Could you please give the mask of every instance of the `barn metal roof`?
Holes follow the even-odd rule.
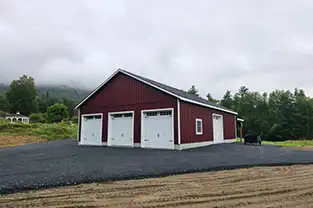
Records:
[[[211,108],[230,113],[237,115],[237,113],[227,108],[217,104],[209,101],[196,95],[186,92],[186,91],[175,88],[161,83],[133,73],[126,71],[127,70],[118,69],[115,73],[110,76],[107,80],[100,85],[82,101],[75,107],[76,109],[80,106],[87,100],[104,85],[112,78],[118,73],[120,72],[137,80],[147,84],[164,92],[171,95],[176,97],[184,101],[203,106]]]

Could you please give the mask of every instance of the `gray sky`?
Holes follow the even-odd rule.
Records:
[[[0,0],[0,82],[8,83],[24,73],[35,77],[37,83],[77,85],[93,89],[118,68],[124,69],[182,89],[187,89],[194,83],[203,97],[208,91],[216,98],[220,98],[226,90],[236,91],[240,86],[245,85],[252,90],[267,91],[278,88],[283,89],[303,88],[309,96],[313,96],[313,1],[309,0],[203,0],[112,0],[108,1],[100,0]]]

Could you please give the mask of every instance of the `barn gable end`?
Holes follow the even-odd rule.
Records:
[[[103,121],[102,142],[107,143],[108,123],[108,112],[115,112],[134,111],[134,143],[140,143],[141,132],[140,128],[141,124],[141,110],[154,109],[173,108],[175,116],[177,112],[176,108],[177,104],[176,98],[163,92],[153,88],[130,77],[122,73],[117,74],[99,90],[88,99],[84,104],[80,106],[80,114],[103,113]],[[177,144],[177,136],[175,132],[174,139]],[[175,129],[177,129],[177,123],[175,120],[174,125]]]

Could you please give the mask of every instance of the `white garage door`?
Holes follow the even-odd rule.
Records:
[[[214,143],[223,143],[224,141],[224,132],[223,121],[223,117],[222,115],[214,114],[213,115],[213,139]]]
[[[98,114],[100,115],[82,115],[81,130],[81,138],[80,143],[86,145],[102,145],[102,115]]]
[[[160,111],[152,111],[144,112],[143,110],[142,117],[142,122],[141,126],[142,130],[141,142],[141,146],[145,148],[157,148],[170,149],[174,149],[174,144],[173,115],[173,111],[171,110],[164,110]]]
[[[134,132],[133,128],[134,124],[134,116],[133,112],[125,112],[123,113],[109,113],[108,132],[108,146],[133,146],[134,136]]]

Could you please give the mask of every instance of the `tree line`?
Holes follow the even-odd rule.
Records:
[[[303,89],[285,90],[275,90],[269,93],[262,93],[249,90],[246,86],[242,86],[234,93],[228,90],[221,99],[214,99],[209,92],[205,98],[210,101],[221,105],[237,112],[239,117],[244,119],[244,134],[248,133],[259,134],[266,140],[306,139],[313,139],[313,99],[306,95]],[[36,89],[35,80],[31,76],[24,75],[15,80],[13,80],[5,93],[0,94],[0,113],[8,112],[13,113],[19,112],[24,115],[31,116],[31,120],[38,122],[57,122],[69,119],[77,120],[76,113],[74,109],[79,100],[65,98],[51,97],[48,91],[39,94]],[[198,89],[193,85],[188,92],[199,96]]]
[[[246,86],[242,86],[233,95],[231,91],[226,91],[222,99],[218,100],[213,98],[209,92],[207,95],[207,99],[212,102],[219,104],[232,110],[238,112],[238,117],[245,119],[243,129],[244,133],[260,134],[265,139],[274,141],[292,139],[313,139],[313,99],[306,95],[304,89],[294,89],[293,91],[287,90],[275,90],[269,93],[263,92],[265,93],[256,92],[249,90]],[[194,85],[188,91],[188,92],[199,96],[198,91]]]
[[[24,75],[15,80],[13,80],[10,85],[6,92],[0,94],[0,110],[3,117],[8,113],[5,112],[14,113],[19,112],[26,116],[30,116],[30,120],[36,122],[57,122],[70,119],[77,120],[76,115],[74,108],[78,101],[76,100],[63,97],[63,98],[54,97],[49,95],[49,91],[43,92],[39,94],[36,89],[35,80],[31,76]]]

